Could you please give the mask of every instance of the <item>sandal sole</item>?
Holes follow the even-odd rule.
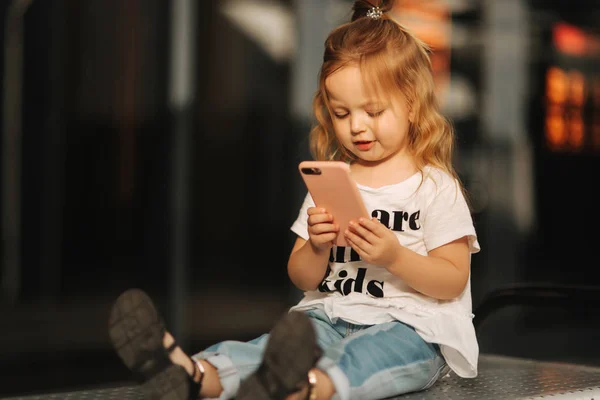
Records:
[[[298,385],[307,381],[308,371],[313,368],[320,357],[321,351],[317,343],[314,329],[310,319],[302,312],[292,312],[287,314],[275,325],[270,334],[261,365],[257,371],[242,382],[236,398],[242,400],[277,399],[283,393],[291,393],[299,389]]]
[[[109,337],[118,355],[126,366],[141,379],[141,389],[145,399],[158,400],[185,400],[189,398],[189,376],[183,367],[173,364],[153,376],[145,376],[142,371],[150,369],[155,361],[146,354],[154,354],[163,348],[164,324],[151,299],[142,291],[138,289],[130,289],[121,294],[114,303],[109,318]]]
[[[141,391],[145,399],[152,400],[188,400],[190,391],[189,386],[189,376],[183,368],[177,365],[172,365],[140,385]]]

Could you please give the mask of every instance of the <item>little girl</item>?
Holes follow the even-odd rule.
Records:
[[[376,5],[364,0],[354,2],[352,21],[333,30],[327,39],[314,108],[317,123],[309,136],[314,159],[347,161],[372,219],[356,219],[343,233],[327,210],[315,206],[308,193],[292,229],[297,235],[287,266],[290,279],[306,295],[269,333],[249,342],[225,341],[189,358],[166,330],[151,301],[142,291],[132,289],[120,296],[113,308],[110,324],[111,339],[123,361],[137,375],[147,398],[166,399],[225,398],[250,399],[381,399],[428,388],[449,370],[466,379],[477,376],[478,346],[472,322],[470,286],[470,257],[480,249],[463,189],[452,166],[453,130],[438,111],[427,47],[393,19],[391,1],[383,1]],[[338,234],[345,237],[350,247],[337,247],[333,243]]]

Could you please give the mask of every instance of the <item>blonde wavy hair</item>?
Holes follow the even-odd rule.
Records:
[[[349,65],[358,65],[367,87],[384,96],[404,96],[413,117],[409,130],[409,148],[420,171],[427,165],[439,168],[458,179],[452,163],[455,135],[451,123],[440,113],[435,91],[428,46],[401,25],[394,21],[390,13],[392,1],[382,1],[379,8],[384,12],[381,19],[366,17],[366,12],[374,6],[369,1],[355,1],[351,22],[342,25],[332,31],[326,40],[323,62],[319,75],[319,86],[313,100],[313,111],[317,122],[310,132],[310,151],[316,160],[336,160],[350,162],[356,158],[352,153],[340,144],[333,129],[332,116],[325,84],[327,78],[336,71]]]

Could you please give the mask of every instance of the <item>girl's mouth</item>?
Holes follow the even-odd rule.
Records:
[[[357,141],[356,143],[355,141],[355,146],[361,151],[367,151],[372,148],[372,147],[374,143],[373,141]]]

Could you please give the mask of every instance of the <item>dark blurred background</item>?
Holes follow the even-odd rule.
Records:
[[[308,156],[307,134],[312,122],[311,105],[325,36],[330,29],[349,18],[351,2],[344,0],[82,0],[5,0],[0,3],[2,49],[0,68],[2,79],[1,197],[2,243],[0,266],[0,396],[127,384],[132,378],[111,349],[106,328],[110,305],[121,291],[134,286],[146,290],[155,300],[185,350],[192,353],[223,339],[248,340],[268,330],[279,316],[301,296],[289,283],[285,265],[295,236],[289,231],[305,193],[295,166]],[[600,148],[600,3],[587,0],[442,0],[402,1],[396,11],[432,47],[443,111],[454,122],[459,140],[455,163],[471,197],[482,252],[471,260],[474,309],[495,289],[517,284],[568,285],[576,288],[599,286],[596,252],[599,221],[596,193]],[[598,308],[506,307],[487,319],[479,334],[481,352],[522,357],[600,365]]]

